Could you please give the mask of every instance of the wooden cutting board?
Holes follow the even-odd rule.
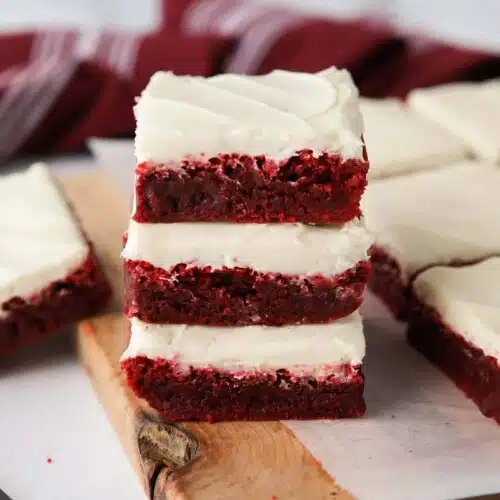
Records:
[[[100,400],[149,498],[156,500],[204,500],[221,499],[280,500],[289,499],[312,500],[329,499],[344,500],[352,498],[350,494],[338,486],[287,428],[278,422],[191,423],[175,424],[164,421],[151,409],[130,392],[119,369],[119,359],[126,346],[128,334],[127,323],[120,313],[122,293],[121,265],[119,257],[122,233],[126,227],[128,214],[125,205],[112,184],[102,174],[87,174],[82,176],[63,179],[63,186],[95,247],[102,264],[114,286],[117,295],[108,315],[88,320],[79,325],[78,342],[80,356]]]

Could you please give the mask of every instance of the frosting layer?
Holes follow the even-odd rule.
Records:
[[[500,128],[497,123],[500,115],[500,78],[482,83],[457,83],[416,90],[411,93],[408,98],[408,104],[416,111],[438,123],[465,141],[479,157],[489,161],[500,162]]]
[[[137,126],[135,146],[138,162],[150,161],[162,163],[177,162],[187,156],[203,156],[209,158],[220,153],[243,153],[251,155],[265,155],[276,160],[287,158],[298,150],[309,149],[319,152],[337,153],[346,158],[362,158],[362,142],[363,124],[358,105],[358,92],[348,72],[332,68],[316,74],[275,71],[263,76],[220,75],[208,78],[175,75],[169,71],[154,74],[135,107]]]
[[[320,375],[324,372],[330,374],[332,365],[351,364],[357,365],[361,363],[365,353],[365,344],[361,316],[357,313],[329,324],[276,327],[263,326],[223,327],[153,324],[143,322],[136,318],[131,319],[131,336],[129,345],[121,360],[138,356],[153,358],[175,359],[179,365],[198,367],[212,367],[231,371],[270,370],[285,368],[295,373]]]
[[[365,219],[368,228],[374,235],[376,244],[387,249],[403,267],[402,271],[410,275],[431,265],[455,262],[471,262],[500,252],[500,206],[499,200],[500,169],[492,165],[470,162],[465,162],[435,170],[370,183],[363,198]]]
[[[0,196],[2,211],[0,217],[0,229],[2,236],[0,240],[0,305],[13,297],[27,297],[39,291],[50,283],[64,277],[79,267],[88,256],[88,246],[73,218],[70,210],[63,196],[56,185],[47,167],[42,164],[36,164],[28,170],[0,178]],[[0,306],[0,316],[5,315]]]
[[[463,141],[434,122],[414,112],[397,99],[365,99],[360,99],[360,107],[365,125],[365,138],[370,161],[369,178],[379,178],[434,167],[464,159],[468,150]]]
[[[131,219],[129,226],[127,242],[122,254],[125,259],[146,261],[159,268],[167,269],[180,263],[185,263],[200,266],[210,266],[215,269],[226,267],[249,267],[258,271],[288,274],[337,274],[352,268],[359,262],[368,259],[367,253],[372,241],[361,220],[357,219],[341,226],[314,226],[297,223],[281,224],[262,224],[200,223],[178,223],[166,224],[138,223]]]
[[[461,267],[436,267],[426,270],[417,277],[413,285],[414,292],[421,301],[437,310],[444,322],[469,342],[481,349],[487,354],[496,358],[500,358],[500,257],[493,257],[477,264]]]

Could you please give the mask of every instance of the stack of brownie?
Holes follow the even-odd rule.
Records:
[[[360,203],[366,184],[368,164],[362,138],[363,126],[356,89],[348,73],[334,68],[315,74],[278,71],[262,76],[223,75],[209,78],[183,77],[161,72],[154,75],[137,103],[136,167],[134,205],[123,253],[126,279],[126,313],[130,321],[130,342],[121,362],[132,390],[169,420],[259,420],[301,418],[335,418],[357,416],[364,414],[362,361],[366,347],[359,312],[370,271],[368,252],[371,242],[361,216]]]

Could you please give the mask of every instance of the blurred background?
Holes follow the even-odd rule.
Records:
[[[155,70],[171,70],[180,74],[208,75],[227,72],[258,74],[277,69],[315,71],[334,65],[350,69],[362,95],[373,97],[395,96],[404,97],[412,88],[464,80],[476,81],[500,76],[500,0],[289,0],[71,0],[0,0],[0,162],[24,153],[45,154],[75,151],[83,148],[89,137],[132,137],[134,129],[132,103]]]

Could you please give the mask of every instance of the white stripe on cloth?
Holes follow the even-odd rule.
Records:
[[[128,33],[126,34],[122,34],[120,38],[120,51],[115,63],[114,68],[117,73],[123,77],[130,78],[133,76],[133,72],[135,67],[137,54],[140,42],[140,36]]]
[[[118,72],[125,48],[126,35],[120,32],[116,32],[112,34],[112,40],[111,45],[106,63],[107,67],[112,70]]]
[[[94,49],[92,53],[87,54],[87,58],[96,60],[99,64],[125,78],[131,78],[135,67],[137,54],[140,41],[140,36],[132,33],[112,32],[104,32],[99,37],[97,41],[94,45]]]
[[[37,32],[30,51],[30,59],[28,65],[22,68],[10,68],[4,71],[0,74],[0,78],[6,90],[0,100],[0,138],[10,130],[9,121],[15,116],[10,111],[15,109],[17,100],[21,98],[22,94],[21,90],[30,77],[33,73],[33,69],[32,65],[36,65],[41,57],[46,51],[45,47],[50,43],[50,34]],[[0,152],[2,150],[0,142]]]
[[[7,84],[6,89],[0,101],[0,161],[8,156],[13,149],[11,143],[16,142],[16,135],[21,131],[15,129],[14,125],[22,116],[23,102],[29,100],[32,88],[30,85],[36,82],[36,77],[40,67],[41,62],[52,46],[52,39],[55,33],[49,32],[37,32],[34,40],[32,44],[29,63],[14,76]]]
[[[252,22],[241,39],[235,51],[228,60],[224,70],[229,73],[238,73],[243,74],[256,72],[264,59],[275,42],[288,30],[292,27],[304,21],[304,17],[289,11],[274,10],[264,13]]]
[[[23,144],[45,117],[70,80],[81,60],[93,59],[122,77],[128,78],[132,76],[136,61],[140,37],[133,34],[109,33],[97,34],[92,32],[90,37],[83,33],[76,36],[74,32],[64,31],[38,32],[32,45],[29,62],[23,69],[8,69],[0,74],[0,83],[5,90],[0,100],[0,161],[5,160]]]
[[[96,55],[98,52],[99,45],[101,41],[101,32],[97,29],[86,29],[80,33],[76,41],[75,54],[78,60],[82,61],[96,59]]]
[[[10,82],[0,102],[0,160],[4,160],[17,150],[44,118],[72,75],[75,65],[72,55],[75,47],[75,42],[73,33],[65,31],[38,33],[33,44],[29,63],[24,69],[18,72]]]
[[[37,77],[39,81],[37,85],[36,91],[30,94],[30,100],[26,101],[25,108],[30,110],[14,126],[18,131],[17,135],[9,144],[9,150],[5,154],[8,156],[17,150],[43,120],[68,83],[78,63],[74,60],[69,59],[65,61],[61,61],[55,57],[51,57],[44,65]]]
[[[94,51],[87,54],[87,59],[95,61],[102,66],[107,67],[107,61],[109,56],[109,52],[112,45],[112,35],[108,32],[103,32],[99,34],[97,41],[94,46]]]
[[[218,18],[213,24],[214,29],[218,34],[227,35],[239,36],[243,35],[250,26],[258,19],[267,15],[270,11],[269,9],[265,9],[260,5],[256,5],[252,3],[238,3]]]
[[[250,2],[245,2],[241,0],[201,0],[188,9],[185,19],[185,31],[198,34],[211,33],[219,35],[234,36],[240,38],[238,46],[226,64],[224,71],[234,73],[255,73],[271,47],[289,28],[305,20],[304,15],[290,9],[273,8]]]
[[[244,3],[240,0],[201,0],[192,4],[188,9],[184,16],[183,29],[189,34],[217,33],[215,26],[219,18],[236,7],[240,7]]]

